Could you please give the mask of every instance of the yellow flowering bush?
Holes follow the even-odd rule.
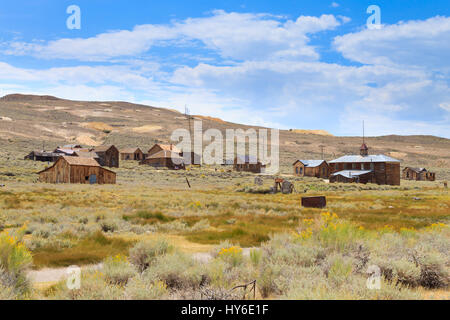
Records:
[[[32,264],[32,256],[28,249],[25,246],[22,240],[26,230],[25,224],[23,227],[12,233],[12,232],[7,231],[0,233],[0,271],[3,275],[0,279],[1,280],[9,279],[7,285],[12,286],[20,293],[25,293],[29,287],[25,272]]]
[[[226,262],[231,264],[232,266],[236,266],[242,263],[243,259],[243,249],[237,246],[232,246],[230,247],[223,247],[218,253],[218,257]]]

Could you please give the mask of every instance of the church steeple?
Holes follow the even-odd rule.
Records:
[[[368,156],[368,150],[369,150],[366,144],[364,142],[360,148],[360,155],[364,157],[367,156]]]

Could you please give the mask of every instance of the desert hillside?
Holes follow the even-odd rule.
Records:
[[[188,119],[183,114],[173,110],[121,102],[68,101],[51,96],[39,96],[14,94],[0,98],[0,139],[2,146],[2,156],[20,158],[33,149],[50,149],[65,143],[77,143],[88,146],[107,144],[114,144],[119,147],[138,146],[146,150],[156,142],[168,142],[171,132],[178,128],[189,128]],[[402,160],[402,165],[424,167],[437,171],[438,179],[450,177],[450,140],[432,136],[382,136],[365,138],[371,153],[383,153]],[[362,137],[342,137],[334,136],[323,130],[309,130],[294,129],[280,131],[280,155],[284,171],[288,171],[291,163],[298,158],[305,158],[320,159],[322,146],[327,160],[346,154],[358,152]],[[203,120],[203,129],[216,128],[222,130],[229,128],[252,128],[243,124],[230,123],[217,118],[193,115],[193,119]]]

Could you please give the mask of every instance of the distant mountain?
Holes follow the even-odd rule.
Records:
[[[18,157],[27,154],[30,150],[42,148],[43,143],[49,148],[64,144],[79,143],[87,146],[105,144],[115,144],[120,148],[138,146],[147,151],[155,142],[168,142],[173,131],[179,128],[189,129],[189,121],[186,116],[178,111],[124,102],[102,102],[62,100],[56,97],[13,94],[0,98],[0,143],[10,149]],[[402,165],[432,168],[450,178],[450,140],[432,136],[403,136],[393,135],[387,136],[366,138],[370,153],[375,154],[382,153],[402,160]],[[280,130],[280,158],[287,171],[290,165],[297,159],[320,159],[323,153],[326,161],[343,155],[358,153],[362,141],[362,137],[342,137],[334,136],[323,130],[314,131],[297,129]],[[242,124],[230,123],[214,117],[192,116],[190,121],[202,120],[203,130],[214,128],[221,130],[225,138],[225,130],[232,128],[236,129],[261,128]],[[5,145],[1,140],[8,141]]]

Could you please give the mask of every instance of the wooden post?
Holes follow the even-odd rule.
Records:
[[[447,189],[448,187],[448,183],[446,182],[444,182],[444,188]]]

